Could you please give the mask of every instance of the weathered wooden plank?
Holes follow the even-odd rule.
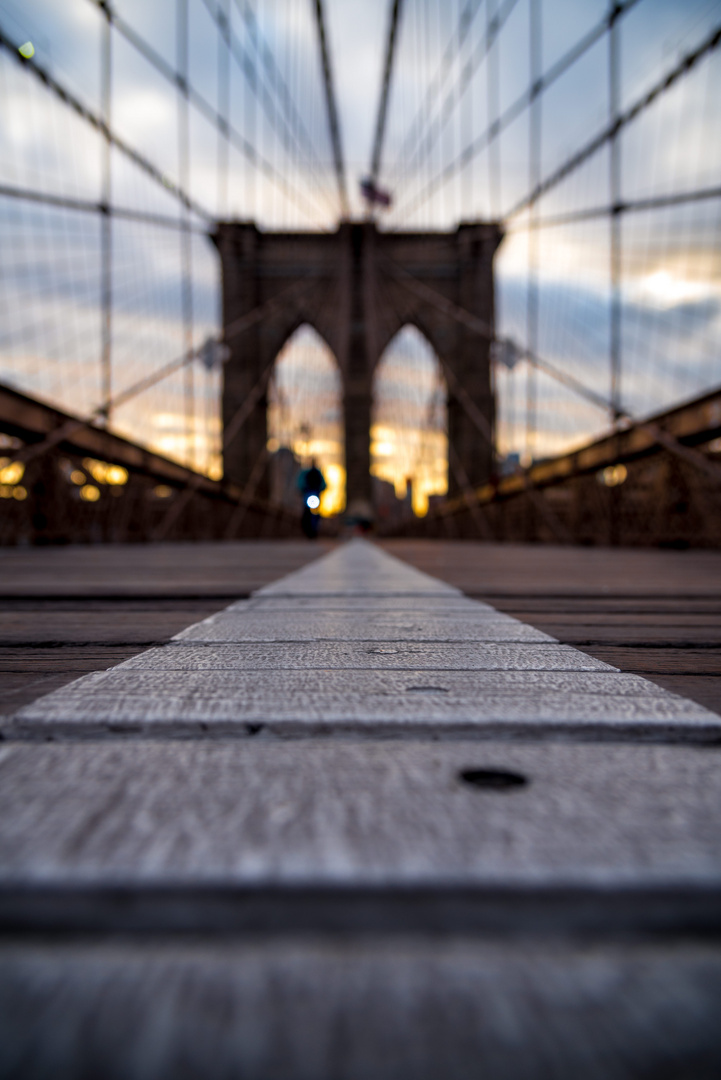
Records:
[[[627,671],[648,675],[662,685],[721,713],[721,651],[718,644],[721,610],[721,552],[680,552],[599,548],[577,549],[548,546],[412,541],[383,544],[423,570],[436,574],[475,597],[490,599],[500,609]],[[664,673],[689,672],[686,682],[663,680]],[[642,616],[657,614],[662,618],[649,623]],[[575,625],[576,616],[587,621],[587,628]],[[608,613],[616,613],[617,625],[607,618]]]
[[[703,885],[721,889],[721,748],[501,743],[254,742],[143,741],[5,746],[0,761],[0,886],[107,885],[190,887],[199,885],[414,886],[590,887],[594,889]],[[464,781],[468,770],[501,771],[499,779]],[[503,787],[503,775],[510,773],[526,781]]]
[[[11,647],[0,647],[0,673],[22,674],[30,671],[36,674],[65,674],[69,669],[81,674],[101,668],[107,668],[120,663],[138,654],[137,647],[132,645],[112,646],[98,645],[94,650],[84,646],[67,645],[56,647],[38,647],[33,650],[31,660],[25,648]]]
[[[0,548],[0,594],[4,597],[46,597],[141,596],[151,597],[196,596],[204,599],[217,595],[223,597],[243,595],[301,567],[333,547],[323,540],[317,543],[267,540],[213,543],[207,542],[188,543],[75,545],[37,549]]]
[[[332,1077],[347,1080],[472,1080],[553,1080],[582,1077],[586,1080],[638,1080],[640,1076],[713,1080],[721,1071],[718,1011],[721,995],[721,951],[717,944],[583,944],[469,940],[393,941],[366,938],[361,941],[190,942],[185,944],[127,942],[0,948],[0,1076],[64,1080],[93,1075],[108,1080],[208,1080],[315,1080]]]
[[[607,644],[663,648],[673,650],[711,647],[721,650],[721,627],[717,629],[701,625],[697,626],[640,624],[630,620],[627,626],[612,627],[590,623],[583,625],[565,623],[557,619],[543,620],[543,629],[557,639],[576,646],[603,645]]]
[[[337,547],[324,558],[301,569],[258,591],[258,597],[289,596],[317,596],[344,595],[349,597],[390,594],[408,594],[444,597],[460,596],[460,590],[412,567],[365,541],[355,540]]]
[[[486,543],[409,540],[379,541],[379,547],[427,573],[436,576],[466,593],[489,598],[493,602],[493,596],[540,597],[558,595],[612,596],[620,593],[629,597],[651,595],[658,599],[680,594],[707,599],[721,599],[721,552],[702,550],[680,552],[645,549],[559,546],[548,544]]]
[[[689,698],[716,713],[721,713],[721,680],[718,675],[668,674],[651,674],[644,676],[653,683],[672,693]]]
[[[221,644],[186,644],[178,640],[166,648],[157,648],[135,655],[121,665],[123,670],[204,670],[237,671],[364,669],[415,669],[422,663],[424,671],[479,670],[514,671],[524,670],[591,671],[613,671],[618,670],[576,649],[551,643],[525,644],[521,649],[514,643],[487,642],[471,644],[452,642],[429,643],[409,642],[316,642]]]
[[[542,617],[544,623],[556,625],[581,633],[592,627],[598,635],[607,633],[623,637],[627,629],[650,631],[685,631],[689,629],[718,636],[720,625],[720,616],[718,612],[687,612],[680,605],[678,610],[674,612],[649,611],[640,613],[636,609],[619,612],[561,612],[545,613]],[[529,614],[524,613],[513,616],[524,620]]]
[[[380,614],[421,612],[425,615],[456,616],[471,613],[477,618],[482,614],[493,619],[503,621],[513,617],[499,612],[491,606],[459,595],[404,593],[383,593],[367,594],[349,597],[343,594],[313,595],[269,595],[258,592],[250,599],[231,603],[226,610],[235,611],[240,607],[266,614],[305,613],[334,613],[339,611],[365,613],[371,612]]]
[[[533,730],[539,734],[594,733],[603,728],[610,737],[642,732],[660,737],[718,737],[721,719],[694,703],[674,697],[634,676],[587,672],[588,661],[568,662],[569,670],[549,670],[540,643],[556,651],[556,666],[563,650],[546,635],[518,621],[452,594],[446,601],[424,601],[433,580],[403,566],[366,542],[352,542],[264,591],[182,631],[166,649],[153,652],[130,666],[88,677],[22,710],[7,733],[27,736],[49,730],[67,735],[129,729],[177,734],[199,731],[253,733],[259,727],[282,734],[361,730],[368,734],[428,732],[456,736],[473,730],[486,735],[503,729],[514,735]],[[435,647],[436,643],[499,647],[506,643],[508,651],[494,654],[508,665],[502,669],[487,663],[474,670],[449,670],[440,675],[432,647],[428,670],[424,663],[424,645]],[[305,669],[301,661],[321,642],[331,654],[333,644],[365,646],[363,666]],[[235,662],[240,644],[267,645],[265,660],[256,671]],[[402,651],[411,645],[413,657],[394,670],[382,659],[388,646]],[[305,595],[335,600],[333,611],[306,608]],[[355,610],[355,596],[338,592],[343,583],[363,595],[365,610]],[[373,596],[400,604],[373,610]],[[303,644],[295,663],[288,659]]]
[[[718,552],[687,553],[488,544],[411,541],[392,544],[392,549],[476,595],[481,589],[508,613],[570,643],[579,640],[571,622],[554,623],[550,616],[572,611],[588,619],[587,650],[600,659],[636,673],[688,672],[690,676],[706,674],[707,680],[690,680],[684,692],[721,711],[721,661],[718,647],[709,647],[707,621],[694,622],[696,614],[719,614]],[[26,688],[15,677],[1,681],[12,701],[22,705],[44,690],[44,682],[35,682],[37,646],[72,642],[87,649],[92,659],[96,642],[119,648],[162,641],[222,604],[224,598],[248,592],[326,550],[306,543],[243,542],[226,544],[109,545],[44,550],[6,549],[0,552],[1,594],[14,591],[18,597],[0,613],[0,639],[13,646],[19,669],[29,671]],[[682,637],[658,634],[653,651],[624,642],[624,619],[638,624],[638,616],[657,612],[687,626]],[[376,605],[375,610],[415,604],[419,597],[354,596],[356,611]],[[321,598],[302,597],[309,608],[338,609],[347,599],[327,594]],[[456,597],[425,595],[424,604],[445,606],[466,602]],[[167,596],[219,596],[218,600],[177,601],[174,614]],[[282,596],[262,601],[270,608],[284,609],[289,599]],[[614,611],[621,616],[617,630],[600,616]],[[48,596],[67,597],[59,608],[41,599]],[[66,680],[78,675],[78,666],[68,662]],[[113,603],[102,603],[96,598],[114,595]],[[58,663],[71,657],[59,648]],[[689,647],[696,640],[705,644],[704,650]],[[140,604],[139,597],[157,597]],[[100,657],[95,667],[107,667]],[[711,685],[716,674],[718,690]]]
[[[20,714],[10,735],[103,734],[101,742],[7,743],[0,751],[0,924],[27,933],[23,945],[0,945],[0,1076],[207,1077],[397,1077],[544,1076],[655,1077],[677,1061],[697,1079],[718,1075],[721,1057],[716,1019],[721,993],[721,811],[721,748],[545,743],[542,736],[720,739],[721,718],[545,639],[502,640],[527,628],[385,560],[366,545],[355,545],[217,617],[231,638],[220,646],[174,643],[45,698]],[[107,739],[110,734],[219,735],[230,729],[253,739]],[[354,739],[266,740],[263,735],[324,732],[359,735]],[[532,729],[535,742],[489,741],[496,728],[516,736]],[[309,626],[331,628],[335,641],[302,639]],[[714,935],[704,952],[689,943],[689,931]],[[440,642],[412,637],[422,625],[447,636]],[[101,935],[144,933],[116,947]],[[286,646],[268,641],[268,628],[292,637]],[[351,623],[372,639],[343,640]],[[374,742],[377,733],[415,736]],[[47,936],[41,951],[31,943],[40,930]],[[467,728],[485,737],[459,741]]]
[[[326,612],[266,613],[257,609],[251,612],[229,610],[221,612],[177,634],[174,640],[188,642],[306,642],[310,641],[429,642],[555,642],[554,638],[528,625],[503,616],[489,617],[483,612],[476,617],[427,613],[419,608],[409,612],[355,612],[351,610]]]
[[[674,696],[638,677],[616,673],[532,671],[433,672],[420,669],[400,671],[346,670],[241,672],[204,670],[117,670],[90,675],[20,710],[4,729],[7,737],[39,736],[51,732],[73,735],[129,730],[170,734],[210,732],[255,733],[258,725],[268,732],[299,735],[321,732],[365,732],[370,736],[428,734],[446,735],[506,733],[510,736],[535,733],[537,737],[562,733],[614,738],[631,735],[662,738],[718,739],[721,734],[721,717],[688,700]]]
[[[69,645],[142,646],[166,641],[176,633],[204,615],[216,611],[225,605],[210,602],[200,608],[183,605],[170,609],[160,610],[136,604],[120,607],[116,604],[78,612],[52,606],[19,611],[6,608],[0,614],[0,646],[17,648],[22,645],[35,648]]]

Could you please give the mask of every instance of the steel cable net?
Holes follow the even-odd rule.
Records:
[[[7,0],[0,8],[0,381],[84,417],[108,405],[108,424],[113,430],[217,478],[222,474],[220,407],[222,352],[202,345],[220,338],[220,266],[210,235],[217,219],[259,220],[266,228],[329,229],[339,216],[312,10],[303,0],[258,4],[245,0],[119,0],[103,6],[93,0],[30,0],[22,5]],[[116,407],[113,401],[155,371],[159,381]],[[189,359],[163,378],[163,369],[184,356]]]
[[[497,336],[505,344],[496,351],[497,439],[501,470],[567,451],[607,431],[617,415],[644,417],[721,385],[721,120],[717,105],[721,91],[721,4],[698,0],[682,5],[659,5],[643,0],[611,5],[602,2],[579,5],[561,0],[430,0],[405,5],[397,54],[380,182],[394,194],[394,205],[384,218],[385,229],[455,228],[461,220],[500,220],[507,234],[496,257]],[[549,368],[576,381],[576,387],[550,375]]]
[[[507,233],[496,257],[496,431],[501,471],[571,449],[605,432],[619,416],[643,417],[721,384],[721,136],[718,102],[721,89],[721,6],[717,0],[658,5],[649,0],[588,0],[410,0],[374,8],[370,19],[343,2],[328,6],[324,58],[316,24],[321,7],[301,0],[119,0],[102,6],[96,0],[2,0],[0,21],[0,380],[83,416],[106,405],[111,428],[217,477],[221,470],[221,351],[202,345],[220,336],[220,263],[208,236],[218,219],[254,220],[264,229],[333,230],[345,210],[342,146],[346,140],[352,214],[365,212],[355,185],[374,150],[378,185],[393,196],[389,210],[372,210],[382,230],[454,229],[460,221],[499,220]],[[430,371],[425,345],[406,330],[389,345],[375,381],[375,420],[390,437],[376,438],[373,471],[402,492],[415,467],[414,510],[443,488],[446,389]],[[337,374],[321,342],[304,332],[286,346],[271,393],[270,438],[294,449],[307,401]],[[386,83],[383,142],[374,141],[371,86]],[[331,131],[325,74],[337,79],[337,129]],[[115,407],[116,396],[156,371],[158,382]],[[389,10],[395,14],[392,66],[382,69]],[[340,420],[334,420],[333,445],[341,446]],[[343,467],[336,448],[326,464]],[[292,395],[282,380],[292,368]]]

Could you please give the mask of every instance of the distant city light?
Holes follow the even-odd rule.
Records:
[[[128,479],[128,471],[123,467],[115,465],[111,465],[107,467],[106,474],[106,484],[122,486],[126,484]]]
[[[6,484],[0,484],[0,498],[7,499],[13,498],[19,501],[24,501],[27,497],[27,491],[23,486]]]
[[[320,499],[316,494],[312,494],[307,497],[307,504],[310,509],[317,509],[320,505]]]
[[[28,41],[20,46],[18,50],[19,54],[25,59],[31,59],[35,54],[35,49],[32,42]]]
[[[123,485],[127,483],[128,477],[128,473],[126,469],[121,466],[112,465],[100,460],[85,458],[82,463],[85,470],[90,473],[94,480],[98,483],[112,485]]]
[[[597,475],[598,480],[603,486],[613,487],[624,483],[628,475],[626,466],[622,464],[609,466],[600,471]]]
[[[86,484],[80,490],[80,495],[83,500],[89,502],[96,502],[100,497],[100,489],[94,485]]]
[[[8,459],[2,458],[0,461],[0,484],[5,485],[17,485],[23,477],[25,468],[24,464],[20,462],[8,462]]]

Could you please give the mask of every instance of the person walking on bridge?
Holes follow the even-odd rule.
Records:
[[[313,458],[310,467],[301,471],[298,478],[298,486],[303,498],[303,510],[301,520],[301,528],[306,537],[313,539],[317,538],[320,515],[319,516],[320,496],[327,486],[325,479]]]

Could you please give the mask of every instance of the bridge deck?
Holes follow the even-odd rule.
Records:
[[[81,675],[123,661],[145,647],[162,643],[189,624],[306,563],[333,545],[269,541],[236,543],[83,546],[42,549],[0,549],[0,716]],[[625,671],[639,674],[721,713],[721,553],[709,551],[663,551],[411,540],[385,542],[382,547],[473,596]]]
[[[528,622],[565,642],[628,672],[638,674],[721,713],[721,553],[713,551],[677,551],[598,547],[593,548],[543,545],[459,543],[438,541],[386,541],[386,550],[462,589],[467,595],[488,601],[500,610]]]
[[[694,1076],[718,1075],[721,1058],[717,1019],[721,985],[721,747],[721,716],[571,647],[366,544],[355,542],[229,606],[222,589],[251,583],[250,567],[212,564],[215,614],[181,631],[172,642],[30,703],[2,724],[6,741],[0,755],[0,1036],[6,1075],[144,1077],[216,1076],[418,1078],[486,1076],[620,1077],[673,1075],[668,1063],[694,1064]],[[445,560],[445,574],[502,594],[502,552],[471,546],[405,549],[416,561]],[[698,568],[663,556],[643,580],[638,566],[615,580],[638,599],[654,579],[669,599],[667,567],[675,564],[687,595],[703,598]],[[197,563],[194,576],[154,578],[155,595],[187,604],[203,578]],[[303,563],[316,549],[298,544],[297,550],[252,549],[256,577],[267,579],[273,558]],[[140,573],[137,567],[104,588],[129,618]],[[510,603],[529,602],[528,567],[517,572]],[[567,552],[566,588],[589,561]],[[73,581],[52,585],[61,605]]]

